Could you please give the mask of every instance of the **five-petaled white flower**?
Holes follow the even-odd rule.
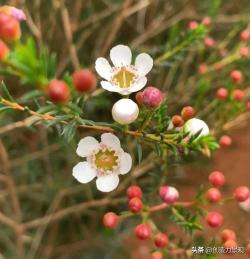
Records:
[[[122,95],[128,95],[131,93],[136,92],[142,89],[146,85],[147,79],[145,75],[149,73],[153,66],[153,60],[149,54],[143,53],[140,54],[136,57],[134,65],[131,65],[132,55],[131,51],[129,47],[124,45],[117,45],[111,49],[110,54],[110,58],[114,66],[112,68],[108,61],[108,60],[102,57],[98,58],[95,64],[95,68],[98,74],[108,81],[101,81],[101,84],[104,89],[112,92],[116,92]]]
[[[80,156],[86,158],[86,161],[78,163],[73,169],[73,176],[81,183],[87,183],[97,177],[96,183],[97,189],[103,192],[109,192],[113,190],[118,186],[119,182],[119,174],[123,175],[129,172],[132,166],[132,159],[129,153],[124,152],[120,145],[120,141],[114,134],[110,133],[105,133],[101,135],[101,142],[99,143],[95,138],[91,137],[86,137],[80,140],[76,152]]]

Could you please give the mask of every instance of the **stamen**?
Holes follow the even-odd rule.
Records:
[[[129,88],[135,81],[137,77],[135,72],[134,72],[132,68],[128,69],[130,68],[123,66],[113,75],[112,80],[113,82],[121,88]]]

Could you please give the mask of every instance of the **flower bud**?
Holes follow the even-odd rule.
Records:
[[[229,248],[229,253],[228,251],[229,254],[233,254],[233,253],[232,249],[230,252],[230,248],[237,248],[237,244],[235,240],[228,240],[223,244],[224,248]]]
[[[221,137],[219,141],[221,147],[224,148],[230,147],[232,145],[232,141],[231,137],[230,137],[226,135],[225,135]]]
[[[139,92],[137,92],[135,97],[136,99],[136,101],[139,106],[143,106],[143,92],[141,91]]]
[[[168,186],[162,186],[161,188],[160,186],[159,194],[163,201],[167,203],[167,204],[171,204],[175,203],[178,198],[179,198],[179,194],[178,190],[174,187]]]
[[[136,198],[133,198],[129,201],[128,206],[129,210],[134,213],[136,213],[140,212],[143,208],[143,204],[141,200],[139,198],[135,197]]]
[[[188,132],[192,135],[194,135],[200,131],[201,131],[197,139],[203,136],[205,136],[209,134],[209,129],[207,125],[204,121],[201,120],[196,118],[193,118],[189,120],[184,124],[184,132]]]
[[[246,29],[247,30],[243,30],[240,35],[241,42],[242,41],[248,41],[250,38],[250,30]]]
[[[205,16],[202,20],[202,24],[207,27],[210,27],[212,22],[212,21],[211,17],[207,16]]]
[[[235,89],[233,92],[233,96],[234,100],[239,101],[239,102],[243,100],[245,96],[245,95],[244,91],[243,91],[239,89]]]
[[[206,219],[207,223],[209,226],[214,228],[217,227],[221,226],[223,222],[223,218],[221,214],[217,212],[210,212],[207,217]]]
[[[243,202],[247,200],[250,196],[250,191],[248,187],[244,186],[239,186],[241,187],[237,187],[234,192],[234,196],[237,201],[239,202]]]
[[[247,211],[245,212],[249,212],[250,214],[250,196],[248,199],[242,202],[240,202],[238,203],[241,209]]]
[[[225,88],[219,88],[216,93],[216,95],[218,99],[223,101],[223,100],[227,99],[228,95],[228,90]]]
[[[169,242],[168,236],[166,234],[162,233],[157,233],[159,234],[156,234],[154,238],[154,242],[155,246],[159,248],[163,248],[167,246]]]
[[[135,234],[137,238],[141,240],[145,240],[149,238],[151,236],[152,232],[151,228],[146,224],[140,224],[136,226],[135,230]]]
[[[124,125],[129,124],[135,121],[137,118],[139,114],[139,109],[137,104],[130,99],[124,98],[118,101],[113,105],[112,112],[113,119],[120,124]]]
[[[163,94],[158,88],[151,86],[147,87],[146,87],[143,92],[143,103],[147,108],[151,109],[155,109],[159,107],[163,100],[164,99]]]
[[[194,117],[195,113],[195,111],[193,107],[190,106],[186,106],[182,109],[181,114],[181,115],[183,119],[184,120],[186,121]]]
[[[208,68],[206,63],[203,63],[199,65],[198,70],[199,74],[205,74],[207,72]]]
[[[198,22],[194,21],[190,21],[188,25],[188,27],[190,30],[194,30],[199,26]]]
[[[233,70],[230,75],[232,80],[236,83],[239,84],[242,82],[243,78],[242,72],[238,70]]]
[[[12,6],[5,5],[0,7],[0,13],[4,13],[13,17],[19,21],[23,21],[26,20],[26,16],[24,12],[23,11],[23,10],[16,8]]]
[[[248,244],[246,248],[246,254],[250,256],[250,244]]]
[[[249,55],[249,51],[248,47],[242,47],[240,50],[240,55],[243,57],[248,57]]]
[[[103,223],[105,227],[112,229],[116,228],[118,224],[119,219],[118,215],[113,212],[109,212],[105,214],[103,218]]]
[[[0,62],[1,62],[7,59],[7,58],[9,54],[9,49],[7,45],[1,40],[0,41]]]
[[[212,172],[209,176],[209,180],[212,185],[216,187],[220,187],[224,185],[225,181],[225,177],[224,177],[223,173],[222,173],[218,171],[216,171]]]
[[[246,107],[247,110],[250,111],[250,102],[247,102]]]
[[[89,92],[95,89],[97,81],[96,78],[95,74],[93,74],[90,70],[86,69],[82,69],[74,72],[72,76],[74,85],[76,89],[80,92]]]
[[[177,115],[176,115],[174,116],[173,116],[171,120],[173,124],[174,127],[179,127],[183,126],[184,122],[184,121],[181,116]]]
[[[213,38],[209,37],[208,37],[204,39],[204,45],[207,47],[213,47],[215,43]]]
[[[236,240],[236,236],[235,232],[229,229],[224,229],[221,234],[221,237],[222,241],[227,242],[225,241],[232,240]]]
[[[161,252],[157,251],[155,253],[154,251],[151,255],[150,259],[163,259],[163,256]]]
[[[141,188],[139,186],[135,185],[134,186],[130,186],[127,190],[127,196],[129,199],[136,198],[134,197],[141,199],[143,194]]]
[[[213,202],[213,203],[217,202],[221,200],[221,192],[216,188],[210,188],[206,193],[206,198],[209,202]]]
[[[60,80],[53,80],[49,83],[48,90],[48,95],[50,99],[54,102],[62,102],[60,103],[66,102],[69,100],[70,94],[69,89],[67,85],[64,81]]]
[[[11,16],[7,15],[3,13],[0,13],[0,37],[4,40],[8,42],[10,42],[17,41],[21,36],[21,32],[19,23],[16,19]]]

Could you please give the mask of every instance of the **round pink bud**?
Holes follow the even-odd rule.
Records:
[[[224,148],[230,147],[232,145],[232,141],[231,137],[230,137],[226,135],[225,135],[221,137],[219,141],[221,147]]]
[[[207,16],[205,16],[202,20],[202,24],[206,26],[207,27],[209,27],[211,25],[212,21],[211,17]]]
[[[151,236],[152,232],[151,227],[150,229],[149,225],[145,224],[140,224],[136,226],[135,231],[136,237],[141,240],[145,240],[149,238]]]
[[[143,106],[143,92],[137,92],[135,97],[136,99],[136,101],[139,106]]]
[[[161,252],[157,251],[155,253],[154,251],[151,255],[150,259],[163,259],[163,256]]]
[[[233,92],[233,96],[234,100],[238,101],[242,101],[244,99],[245,95],[244,91],[243,91],[239,89],[235,89]]]
[[[232,240],[236,240],[236,235],[234,231],[230,229],[224,229],[221,234],[221,237],[222,241],[227,242],[225,241]]]
[[[103,218],[103,223],[105,227],[112,229],[116,228],[118,224],[118,219],[119,219],[118,215],[113,212],[109,212],[105,214]]]
[[[221,226],[223,222],[223,218],[221,214],[217,212],[213,211],[215,212],[210,212],[207,217],[206,220],[208,225],[211,227],[215,228]]]
[[[243,57],[248,57],[249,55],[249,51],[248,47],[242,47],[240,50],[240,55]]]
[[[198,68],[198,72],[201,74],[205,74],[207,72],[208,68],[206,63],[201,63]]]
[[[212,172],[209,176],[209,180],[212,185],[216,187],[220,187],[224,185],[225,181],[225,177],[224,174],[218,171],[216,171]]]
[[[209,37],[208,37],[204,39],[204,45],[207,47],[213,47],[215,43],[213,38]]]
[[[147,86],[143,92],[143,103],[147,108],[152,109],[158,108],[162,102],[164,98],[163,94],[158,88],[151,86],[148,87]]]
[[[250,30],[246,30],[248,29],[244,30],[243,30],[240,35],[240,39],[243,41],[248,41],[250,38]]]
[[[164,186],[160,187],[160,189],[159,194],[163,201],[167,203],[167,204],[171,204],[175,203],[178,198],[179,198],[179,194],[178,190],[174,187],[168,186]]]
[[[200,25],[196,22],[198,21],[190,21],[188,25],[188,27],[190,30],[194,30]]]
[[[234,196],[237,201],[242,202],[246,201],[250,196],[250,191],[248,187],[244,186],[239,186],[241,187],[237,187],[234,192]]]
[[[163,248],[167,246],[169,242],[168,236],[166,234],[162,233],[157,233],[159,234],[156,234],[154,238],[154,242],[155,246],[159,248]]]
[[[134,213],[136,213],[140,212],[143,208],[143,204],[141,200],[139,198],[135,197],[136,198],[133,198],[129,201],[128,206],[129,210]]]
[[[217,202],[221,200],[221,192],[216,188],[210,188],[206,193],[206,199],[210,202],[216,203]]]
[[[230,75],[232,80],[236,83],[238,83],[238,84],[242,82],[243,78],[243,76],[241,72],[242,71],[237,70],[233,70]]]
[[[246,107],[247,110],[250,111],[250,102],[247,102]]]
[[[220,100],[225,100],[228,96],[228,90],[225,88],[219,88],[216,93],[217,98]]]
[[[136,185],[132,186],[130,186],[127,190],[127,195],[128,199],[131,199],[136,197],[137,198],[141,199],[143,194],[143,193],[140,187]]]

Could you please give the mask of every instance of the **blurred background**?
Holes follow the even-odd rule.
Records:
[[[32,35],[39,49],[46,45],[51,53],[55,53],[57,62],[56,74],[58,78],[72,73],[79,65],[93,69],[93,65],[97,57],[102,56],[108,57],[110,48],[119,43],[129,45],[134,53],[147,52],[157,59],[165,50],[172,48],[181,41],[187,31],[190,21],[201,22],[206,15],[212,18],[212,24],[208,32],[215,42],[215,46],[210,48],[201,43],[195,44],[199,39],[194,38],[181,54],[156,66],[148,79],[150,83],[160,88],[167,94],[169,115],[178,114],[184,105],[193,105],[201,117],[205,119],[213,129],[218,121],[224,126],[222,131],[228,130],[233,140],[233,145],[228,149],[215,152],[211,160],[195,155],[188,159],[170,160],[168,168],[170,175],[167,181],[176,183],[181,193],[181,200],[190,200],[196,195],[199,184],[208,185],[207,175],[213,170],[219,170],[225,173],[228,180],[223,192],[229,195],[236,186],[250,183],[249,161],[250,145],[249,115],[239,117],[230,113],[212,116],[214,106],[210,105],[214,98],[216,89],[230,83],[230,71],[237,67],[244,75],[244,83],[241,87],[249,93],[249,59],[236,61],[218,72],[214,67],[216,63],[233,53],[239,43],[239,33],[250,25],[250,0],[211,0],[207,1],[177,0],[84,0],[22,0],[4,1],[0,0],[0,5],[7,4],[23,9],[27,16],[27,21],[22,24],[23,34],[23,41]],[[44,126],[30,127],[25,114],[10,111],[0,116],[0,258],[13,259],[126,259],[148,258],[151,250],[150,243],[137,241],[134,237],[133,228],[138,221],[134,218],[123,224],[114,232],[105,230],[102,224],[102,216],[109,208],[118,212],[126,209],[125,189],[132,183],[139,183],[150,198],[154,193],[151,189],[158,188],[160,167],[157,163],[153,166],[150,157],[145,156],[141,164],[135,166],[134,171],[138,178],[126,178],[120,188],[110,195],[106,195],[96,191],[95,184],[79,185],[72,177],[72,168],[79,160],[75,153],[76,142],[84,135],[100,136],[97,132],[80,131],[70,145],[56,134],[56,130],[48,129]],[[240,235],[239,243],[250,243],[250,214],[239,209],[236,203],[231,203],[220,209],[225,217],[225,226],[232,228]],[[117,96],[107,92],[99,92],[87,102],[87,115],[91,120],[102,121],[110,121],[110,110]],[[5,77],[5,82],[13,95],[18,98],[36,86],[22,86],[16,78]],[[190,237],[176,227],[163,215],[157,215],[168,231],[178,233],[181,238],[190,241]],[[217,230],[205,229],[194,236],[193,243],[206,239],[211,241]],[[204,75],[198,70],[201,63],[214,64],[212,72]],[[233,115],[237,118],[233,123],[226,123]],[[128,144],[128,149],[134,151],[134,144]],[[22,224],[13,227],[13,220]],[[246,258],[237,254],[236,258]]]

